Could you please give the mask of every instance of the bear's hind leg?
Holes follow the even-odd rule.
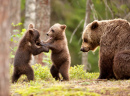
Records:
[[[69,81],[69,69],[70,67],[69,62],[64,62],[66,63],[62,64],[59,70],[59,71],[61,74],[63,78],[63,81]]]
[[[29,81],[34,80],[34,73],[32,68],[30,67],[32,66],[28,66],[26,70],[25,74],[27,77]]]
[[[19,72],[14,71],[13,75],[12,76],[12,83],[13,83],[17,82],[19,78],[19,77],[22,75],[17,73]]]
[[[53,64],[50,70],[51,74],[52,74],[53,78],[55,78],[55,80],[60,80],[59,71]]]
[[[114,60],[113,71],[117,79],[129,79],[130,77],[130,51],[123,51],[118,53],[117,53],[114,58]]]

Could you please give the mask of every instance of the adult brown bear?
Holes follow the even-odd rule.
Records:
[[[82,41],[81,51],[86,52],[90,51],[88,50],[93,50],[98,46],[100,46],[100,59],[99,61],[100,75],[98,79],[109,79],[113,78],[120,79],[129,79],[130,77],[130,24],[128,21],[121,19],[113,19],[115,20],[110,20],[94,21],[91,23],[87,25],[82,35],[83,43]]]

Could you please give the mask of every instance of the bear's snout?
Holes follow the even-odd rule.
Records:
[[[83,52],[87,52],[91,49],[84,47],[83,47],[79,50]]]
[[[81,48],[80,51],[83,51],[84,49],[85,48]]]
[[[49,36],[48,32],[46,35]]]

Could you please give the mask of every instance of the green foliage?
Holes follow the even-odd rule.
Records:
[[[45,56],[42,61],[43,62],[47,64],[48,67],[49,65],[49,69],[50,68],[52,64],[51,57],[51,51],[48,52],[50,53],[44,53]]]
[[[94,9],[92,11],[91,17],[91,21],[93,21],[95,15],[96,19],[101,20],[111,18],[111,16],[110,12],[106,7],[103,1],[104,0],[92,0],[92,1],[94,5]]]
[[[97,93],[93,92],[91,92],[87,89],[79,88],[74,88],[76,87],[71,88],[71,86],[67,86],[62,83],[62,85],[52,85],[52,84],[49,86],[50,85],[46,86],[48,84],[45,82],[32,82],[34,81],[31,82],[27,84],[23,87],[15,90],[16,93],[21,95],[22,96],[31,96],[29,95],[38,96],[101,96]],[[34,85],[29,84],[31,83]],[[43,84],[45,85],[40,85]],[[65,86],[62,86],[63,85]]]
[[[9,56],[10,58],[14,58],[16,56],[12,53],[14,52],[10,52]]]
[[[95,79],[97,78],[99,74],[97,73],[86,73],[83,69],[83,65],[77,65],[73,67],[70,67],[69,72],[71,81],[72,80],[79,80],[82,79],[80,80],[92,79],[90,80]],[[48,81],[53,80],[53,77],[51,76],[50,69],[48,66],[43,66],[40,64],[34,64],[36,65],[32,65],[33,71],[34,69],[35,80],[44,80]],[[10,74],[12,74],[13,70],[13,65],[10,65]],[[26,78],[26,77],[27,76],[23,76],[20,81],[24,81],[22,80]]]
[[[92,79],[97,79],[99,75],[99,73],[86,73],[87,77],[87,79],[94,80]]]
[[[70,72],[70,79],[77,80],[81,79],[82,80],[90,79],[90,80],[98,78],[99,74],[100,73],[86,73],[84,69],[83,71],[83,67],[85,66],[81,65],[77,65],[73,67],[70,67],[69,74]]]
[[[21,17],[21,21],[24,25],[25,19],[25,6],[26,0],[21,0],[21,14],[22,12]],[[21,28],[24,28],[24,26],[23,24]]]
[[[129,8],[130,3],[128,2],[127,1],[127,0],[125,1],[128,3],[116,2],[112,1],[114,2],[108,2],[110,3],[109,6],[111,9],[114,15],[114,18],[124,18],[130,11],[130,6]],[[127,18],[128,20],[129,22],[129,18]]]
[[[20,33],[19,30],[13,30],[13,35],[11,35],[10,40],[12,43],[16,43],[16,45],[18,45],[18,42],[26,31],[26,29],[22,29]],[[15,56],[14,57],[14,52],[16,52],[17,48],[17,46],[14,47],[10,47],[11,51],[10,54],[10,58],[14,58]],[[23,23],[19,23],[15,25],[16,24],[12,23],[12,26],[16,27],[17,26],[21,26],[22,24]]]
[[[49,66],[43,66],[40,64],[34,64],[36,65],[32,65],[32,67],[34,71],[35,79],[48,80],[52,79],[53,78],[49,78],[52,77],[49,70],[51,70],[47,67]]]
[[[21,10],[22,12],[25,8],[25,0],[21,0]]]
[[[22,23],[19,23],[15,25],[13,22],[12,25],[14,27],[22,25]]]
[[[12,76],[13,72],[13,68],[14,68],[12,64],[10,64],[9,67],[10,71],[8,72],[10,72],[10,76]]]
[[[69,70],[70,75],[70,79],[78,80],[79,79],[86,79],[87,78],[87,74],[86,73],[83,69],[84,66],[82,65],[76,65],[78,66],[70,67],[70,72]]]
[[[11,36],[10,41],[15,43],[19,43],[18,42],[26,31],[26,29],[22,29],[21,32]],[[19,32],[19,30],[13,30],[13,32]],[[18,38],[18,41],[14,40],[15,37]],[[14,25],[13,24],[13,26],[14,26]],[[16,26],[17,26],[17,25],[16,24]]]

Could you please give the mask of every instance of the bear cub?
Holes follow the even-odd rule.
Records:
[[[60,73],[62,75],[63,79],[63,81],[68,81],[69,79],[69,71],[71,60],[70,54],[69,52],[68,45],[65,33],[66,25],[62,25],[57,23],[55,24],[51,27],[47,33],[47,36],[49,36],[49,38],[46,42],[42,42],[52,51],[51,55],[51,59],[53,63],[52,67],[51,67],[50,71],[54,79],[55,78],[57,80],[61,80],[59,74]]]
[[[22,74],[25,74],[30,82],[30,80],[34,80],[34,74],[33,70],[29,64],[29,62],[31,59],[31,55],[37,55],[41,53],[42,52],[48,52],[49,50],[48,48],[44,46],[40,46],[41,43],[40,39],[40,35],[38,31],[35,29],[34,28],[32,24],[30,24],[27,31],[23,37],[20,42],[17,50],[16,53],[14,61],[14,71],[12,77],[12,83],[17,82],[17,81]],[[39,46],[37,46],[38,44]]]

